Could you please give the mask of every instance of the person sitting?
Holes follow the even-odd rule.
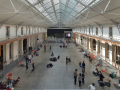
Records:
[[[81,67],[82,67],[81,62],[80,60],[79,65]]]
[[[93,72],[94,75],[97,76],[98,76],[98,70],[97,65]]]
[[[61,48],[62,48],[61,44],[60,47]]]
[[[16,80],[13,80],[13,86],[19,82],[20,78],[19,76]]]
[[[57,61],[57,58],[55,57],[51,58],[50,57],[50,61]]]
[[[8,86],[6,90],[11,90],[10,86],[9,88]]]
[[[0,86],[0,89],[5,89],[5,83],[1,83],[3,84]]]
[[[19,65],[21,66],[25,66],[25,64],[23,64],[23,63],[19,61]]]
[[[60,56],[58,55],[57,59],[59,60]]]
[[[47,64],[47,68],[50,68],[48,67],[52,68],[53,66],[53,64],[51,63],[49,64]]]
[[[53,51],[51,55],[52,56],[54,56]]]

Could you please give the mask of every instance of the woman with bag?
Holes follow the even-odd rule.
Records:
[[[76,86],[77,82],[76,84],[78,74],[77,73],[77,69],[75,69],[74,76],[74,83]]]
[[[84,71],[82,69],[82,82],[84,85],[84,80],[85,74],[84,76]]]
[[[79,87],[81,87],[81,81],[82,79],[81,72],[78,77]]]

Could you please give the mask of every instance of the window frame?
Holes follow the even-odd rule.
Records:
[[[96,27],[96,35],[98,35],[98,27]]]
[[[109,27],[109,37],[113,37],[113,28],[112,27]],[[111,28],[112,28],[112,36],[110,36],[110,32]]]
[[[6,38],[10,37],[10,26],[6,26]],[[8,32],[7,30],[8,27]]]
[[[21,35],[24,35],[23,31],[23,27],[21,27]]]

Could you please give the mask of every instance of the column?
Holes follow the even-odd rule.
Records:
[[[100,52],[100,41],[98,40],[96,40],[96,53],[99,54]]]
[[[76,34],[74,32],[74,36],[73,39],[75,43],[76,41]]]
[[[117,46],[113,45],[112,46],[112,64],[115,68],[116,55],[115,57],[116,53],[115,47]]]
[[[29,52],[30,42],[30,38],[27,38],[27,52]]]
[[[14,57],[14,42],[12,42],[11,45],[11,54],[12,58],[11,58],[13,61]]]
[[[89,51],[89,38],[87,36],[87,48]]]
[[[19,46],[20,48],[20,54],[23,55],[23,40],[24,39],[20,40]]]
[[[35,48],[35,37],[33,35],[33,48]]]
[[[108,43],[109,50],[108,54],[109,52],[109,62],[112,66],[112,44]]]
[[[9,52],[10,47],[10,43],[6,44],[6,56],[5,54],[6,58],[7,64],[9,63],[10,55],[10,50]]]
[[[5,65],[6,67],[5,63],[6,59],[6,45],[3,45],[3,72],[4,70]]]
[[[108,54],[108,43],[105,43],[105,58],[109,57],[107,56]]]
[[[89,50],[91,50],[91,38],[89,38]]]

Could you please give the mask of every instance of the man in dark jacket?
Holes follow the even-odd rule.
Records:
[[[82,66],[84,73],[85,71],[85,64],[83,60]]]
[[[101,80],[103,83],[103,79],[104,77],[100,71],[99,73],[100,82]]]

